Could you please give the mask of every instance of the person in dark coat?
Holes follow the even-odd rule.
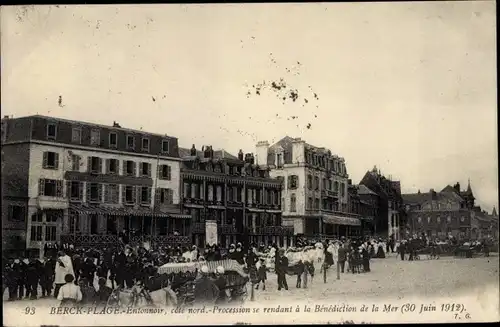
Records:
[[[370,272],[370,263],[369,265],[370,258],[370,254],[368,250],[367,250],[364,246],[362,250],[362,254],[363,268],[364,272]]]
[[[87,278],[82,276],[79,282],[79,285],[82,296],[81,304],[83,305],[87,305],[94,304],[96,297],[96,292],[94,288],[87,279]]]
[[[125,265],[123,271],[124,275],[125,285],[128,288],[132,288],[134,285],[134,278],[136,277],[137,267],[136,258],[131,249],[127,247],[125,254]]]
[[[82,275],[81,276],[81,277],[86,279],[84,280],[92,285],[93,285],[94,278],[96,269],[96,267],[91,257],[90,256],[86,256],[81,266]]]
[[[341,272],[344,273],[345,265],[345,263],[347,259],[347,250],[345,245],[341,245],[338,250],[338,263],[340,266]]]
[[[32,300],[36,300],[38,295],[38,285],[40,277],[42,270],[41,266],[41,262],[37,259],[31,258],[26,268],[26,286],[27,290],[26,297],[28,297]]]
[[[401,260],[404,261],[405,259],[406,246],[406,242],[404,241],[402,241],[399,246],[398,248],[398,252],[400,253]]]
[[[217,298],[215,304],[223,304],[227,302],[228,301],[228,297],[226,291],[227,281],[224,275],[225,271],[223,267],[219,265],[216,269],[216,274],[214,283],[217,287],[219,291],[218,297]]]
[[[26,279],[26,265],[23,261],[19,259],[15,259],[11,267],[12,271],[13,285],[14,286],[13,291],[13,299],[23,299],[25,293]]]
[[[72,260],[74,272],[75,274],[74,278],[74,282],[77,286],[81,274],[82,272],[82,267],[83,261],[80,254],[78,253],[77,253],[72,256]]]
[[[51,295],[55,276],[55,267],[56,263],[53,257],[47,257],[43,265],[43,270],[40,279],[40,283],[42,290],[42,298],[46,297]]]
[[[125,267],[126,257],[124,252],[120,249],[116,255],[115,255],[113,263],[113,269],[112,274],[116,282],[117,286],[122,287],[124,287],[125,273],[124,271]]]
[[[288,285],[286,279],[286,272],[288,268],[288,259],[285,255],[284,250],[280,249],[278,259],[275,264],[277,277],[278,281],[278,291],[285,287],[285,290],[288,290]]]
[[[235,259],[238,263],[242,265],[245,264],[244,253],[242,248],[242,244],[240,243],[238,243],[236,247],[235,254]]]

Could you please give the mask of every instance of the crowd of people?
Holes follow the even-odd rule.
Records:
[[[60,245],[50,244],[45,247],[45,259],[31,258],[6,259],[3,271],[3,294],[8,288],[9,302],[25,298],[34,299],[52,296],[62,301],[66,299],[67,294],[72,294],[72,298],[85,303],[97,303],[105,301],[115,288],[132,289],[136,284],[146,285],[149,279],[157,274],[158,268],[168,263],[198,262],[228,259],[234,260],[246,268],[251,275],[253,284],[256,289],[266,289],[267,272],[271,269],[277,276],[278,290],[288,290],[287,275],[297,275],[297,287],[307,287],[307,275],[314,275],[314,260],[301,260],[297,263],[290,262],[289,252],[294,250],[301,251],[306,248],[321,249],[323,261],[320,269],[327,269],[337,262],[341,273],[366,273],[371,271],[370,260],[374,258],[385,258],[388,253],[397,253],[405,261],[405,254],[409,254],[408,261],[415,258],[417,249],[435,244],[422,236],[396,242],[394,239],[378,239],[371,237],[343,238],[320,242],[299,237],[294,247],[286,251],[275,244],[269,246],[252,244],[245,248],[241,243],[233,244],[227,249],[217,245],[206,245],[203,250],[195,246],[188,247],[172,246],[153,248],[120,244],[116,247],[99,249],[78,247],[66,244]],[[210,278],[214,281],[222,282],[220,278]],[[208,274],[200,270],[200,277]],[[217,267],[219,275],[222,267]]]

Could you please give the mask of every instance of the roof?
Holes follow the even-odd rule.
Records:
[[[61,118],[57,117],[40,115],[32,115],[28,116],[9,118],[9,120],[12,120],[24,118],[39,118],[64,122],[67,122],[77,124],[93,125],[94,126],[106,128],[113,128],[131,132],[135,133],[142,134],[154,135],[172,139],[177,139],[177,137],[159,133],[149,132],[144,130],[127,128],[120,126],[120,127],[98,123],[84,121]]]
[[[422,204],[427,201],[432,199],[432,195],[429,191],[424,193],[420,193],[402,194],[403,202],[410,204]],[[435,200],[444,200],[459,201],[463,199],[460,196],[454,192],[437,192],[433,195]]]
[[[221,150],[214,150],[214,159],[227,159],[238,160],[238,158],[223,149],[219,149]],[[191,154],[191,149],[183,148],[179,148],[179,156],[182,158],[188,157],[192,157]],[[197,150],[197,156],[201,158],[203,158],[204,154],[201,150]]]
[[[284,148],[282,149],[286,152],[291,152],[292,150],[292,143],[295,139],[291,137],[287,136],[286,136],[274,144],[269,147],[268,152],[275,152],[275,150],[279,147]]]
[[[371,190],[366,186],[362,184],[360,184],[358,188],[358,194],[368,194],[377,195],[377,193],[376,193]]]

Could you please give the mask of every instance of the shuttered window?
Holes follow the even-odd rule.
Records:
[[[119,170],[119,160],[115,159],[106,159],[106,172],[109,174],[118,174]]]
[[[129,176],[136,176],[136,164],[134,161],[128,160],[127,161],[123,161],[123,167],[124,175]]]
[[[83,200],[83,196],[84,182],[74,181],[67,181],[66,187],[67,197],[69,199],[72,201],[81,201]]]
[[[101,142],[100,137],[100,130],[96,129],[93,129],[91,130],[90,145],[97,146],[99,146]]]
[[[63,181],[61,180],[43,179],[39,179],[39,195],[44,196],[59,197],[63,197]]]
[[[102,184],[96,183],[87,183],[87,201],[90,202],[97,203],[102,202]]]
[[[160,165],[158,168],[158,174],[160,179],[165,180],[171,180],[171,166],[167,165]]]
[[[151,203],[151,196],[152,188],[150,187],[141,187],[140,190],[140,203],[144,205],[150,205]]]
[[[134,186],[124,185],[122,187],[122,203],[130,205],[131,204],[135,204],[136,202],[136,194],[135,196],[136,190]]]
[[[150,163],[142,162],[140,165],[140,172],[141,176],[147,177],[151,177],[151,165]]]
[[[290,175],[292,176],[288,176],[288,189],[297,189],[298,185],[298,176],[296,175]]]
[[[290,200],[290,211],[292,212],[296,212],[296,195],[294,194],[292,194]]]
[[[72,171],[79,171],[80,169],[81,161],[81,157],[78,155],[73,154],[72,153],[71,158]]]
[[[89,156],[91,157],[88,157],[88,171],[92,173],[98,174],[102,173],[102,158],[97,157],[93,156]]]
[[[46,169],[58,169],[59,161],[59,154],[54,152],[47,151],[43,153],[43,168]]]
[[[108,203],[117,204],[119,200],[119,185],[115,184],[107,184],[103,187],[105,187],[104,199],[105,203]]]
[[[155,203],[160,205],[173,204],[173,190],[168,188],[157,188],[155,194]]]

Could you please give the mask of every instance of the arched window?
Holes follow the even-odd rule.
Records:
[[[337,192],[339,191],[339,184],[336,180],[334,183],[334,191]]]
[[[294,194],[292,194],[290,200],[290,211],[292,212],[296,212],[296,195]]]

